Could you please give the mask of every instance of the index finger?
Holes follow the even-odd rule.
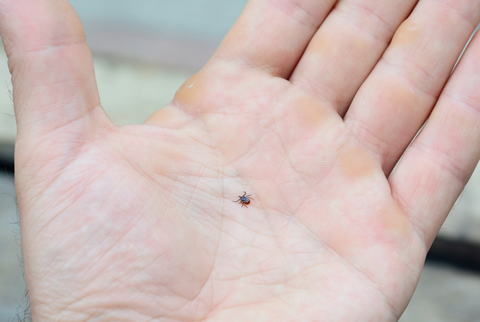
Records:
[[[249,67],[267,71],[274,76],[288,78],[314,34],[336,2],[335,0],[314,1],[310,0],[250,0],[238,20],[224,39],[214,57],[243,64]]]

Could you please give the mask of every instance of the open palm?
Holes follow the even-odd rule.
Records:
[[[118,127],[111,123],[100,106],[91,59],[78,18],[65,0],[0,0],[0,26],[11,69],[18,126],[16,177],[26,275],[34,320],[41,321],[148,321],[394,321],[401,315],[413,293],[423,265],[425,254],[454,201],[465,185],[479,158],[480,38],[476,37],[445,88],[451,69],[479,19],[480,1],[376,0],[315,1],[311,0],[283,1],[252,0],[209,63],[180,88],[171,104],[153,114],[144,124]],[[246,192],[253,198],[247,208],[233,202]],[[415,142],[405,150],[429,115],[429,120]]]

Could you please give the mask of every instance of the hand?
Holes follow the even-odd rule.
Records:
[[[0,27],[11,70],[18,130],[16,154],[16,179],[27,284],[34,321],[394,321],[402,314],[415,289],[428,248],[480,157],[480,37],[476,36],[449,80],[449,74],[480,17],[479,1],[357,0],[334,1],[294,0],[275,1],[252,0],[209,63],[180,88],[171,104],[153,114],[143,125],[114,126],[101,108],[90,54],[79,19],[65,0],[0,0]],[[233,202],[245,191],[254,198],[247,208]],[[428,116],[428,121],[414,143],[406,149]]]

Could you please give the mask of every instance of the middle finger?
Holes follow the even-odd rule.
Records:
[[[378,61],[388,44],[398,26],[411,11],[417,0],[395,0],[391,1],[377,0],[345,0],[339,1],[313,38],[296,68],[290,79],[292,83],[300,86],[310,92],[319,99],[330,104],[340,115],[344,114],[358,89]]]

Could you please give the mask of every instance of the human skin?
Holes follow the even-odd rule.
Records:
[[[450,72],[480,18],[480,0],[342,0],[334,7],[334,0],[252,0],[210,61],[180,88],[172,102],[156,112],[142,125],[115,126],[100,105],[91,55],[78,17],[66,0],[0,0],[0,31],[9,60],[18,128],[15,159],[16,181],[26,279],[33,321],[396,321],[401,315],[413,294],[423,266],[426,252],[480,157],[480,40],[477,34],[450,78]],[[234,201],[245,191],[254,198],[246,209]],[[428,117],[426,125],[410,147],[406,148]]]

